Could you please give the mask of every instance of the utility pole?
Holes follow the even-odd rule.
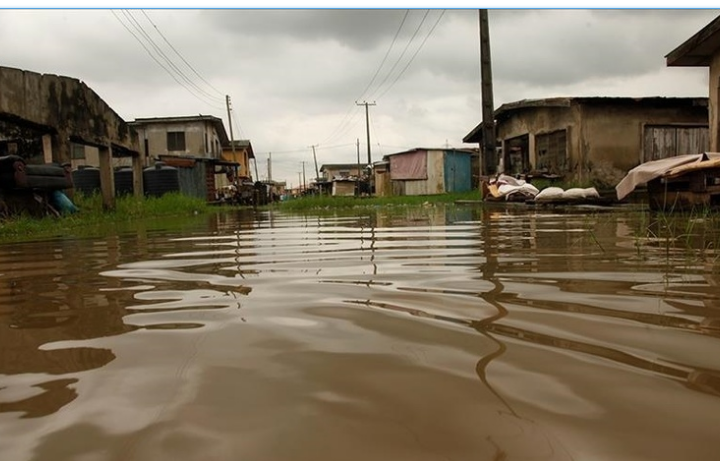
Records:
[[[229,130],[230,134],[230,141],[232,152],[233,162],[237,161],[236,160],[235,153],[235,146],[233,136],[232,122],[231,115],[231,107],[230,96],[226,94],[226,105],[228,117]]]
[[[301,176],[301,172],[298,172],[298,191],[299,195],[302,195],[302,187]]]
[[[269,152],[268,161],[267,171],[268,177],[268,181],[272,181],[272,167],[271,152]]]
[[[303,189],[306,189],[306,183],[305,166],[305,161],[303,161],[302,164],[302,175],[303,185]]]
[[[356,186],[356,196],[360,197],[360,176],[361,172],[360,157],[360,146],[359,137],[356,141],[357,151],[357,165]]]
[[[356,100],[356,105],[360,106],[361,105],[365,105],[366,125],[367,149],[367,157],[368,167],[372,165],[371,154],[370,136],[369,129],[369,113],[368,106],[377,104],[375,102],[371,103],[365,102],[359,104]]]
[[[489,30],[488,13],[488,9],[479,9],[480,49],[481,71],[482,122],[482,135],[483,141],[481,151],[481,174],[492,174],[496,173],[498,162],[496,148],[493,93],[492,72],[491,63]]]
[[[319,146],[317,145],[311,145],[310,147],[312,148],[313,154],[314,163],[316,176],[316,181],[320,180],[319,179],[319,174],[317,161],[316,156],[315,147]]]

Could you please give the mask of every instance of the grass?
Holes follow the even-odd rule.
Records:
[[[15,216],[0,221],[0,242],[24,241],[43,238],[72,235],[86,235],[106,231],[118,226],[140,220],[165,219],[172,217],[185,217],[212,212],[216,207],[209,207],[204,199],[190,197],[177,193],[170,193],[159,197],[137,198],[133,196],[117,197],[115,210],[109,211],[103,210],[102,199],[99,194],[88,196],[77,194],[73,197],[73,201],[80,211],[76,213],[56,217],[50,216],[39,218],[26,215]]]
[[[687,212],[660,211],[656,212],[643,212],[638,221],[635,231],[635,245],[638,256],[642,256],[644,250],[651,246],[662,248],[665,258],[669,261],[672,252],[682,255],[689,261],[706,263],[713,266],[713,270],[720,269],[716,267],[720,259],[720,215],[708,208],[700,208]]]
[[[429,196],[403,196],[381,197],[364,197],[360,198],[352,197],[314,196],[309,196],[291,199],[274,205],[283,210],[298,211],[328,209],[371,208],[376,207],[421,205],[427,203],[452,203],[459,200],[480,200],[481,196],[479,191],[474,190],[469,192],[459,193],[440,194]]]

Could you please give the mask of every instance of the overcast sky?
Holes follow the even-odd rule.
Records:
[[[260,179],[267,178],[267,158],[272,151],[272,178],[296,185],[304,165],[307,181],[316,175],[311,145],[316,145],[317,164],[356,162],[356,140],[360,140],[360,160],[367,162],[365,109],[355,102],[376,103],[369,107],[372,160],[415,147],[477,147],[461,143],[464,136],[481,120],[478,10],[401,9],[375,10],[280,9],[276,10],[61,10],[54,10],[0,10],[0,65],[81,79],[127,121],[145,117],[208,115],[220,116],[230,134],[224,95],[231,96],[234,139],[250,139],[256,154]],[[489,16],[495,106],[522,99],[562,96],[708,96],[708,68],[667,68],[664,56],[719,15],[720,10],[491,10]]]

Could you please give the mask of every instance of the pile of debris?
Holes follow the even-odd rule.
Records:
[[[59,215],[65,212],[73,212],[77,210],[66,193],[72,195],[73,185],[70,165],[46,164],[38,165],[26,163],[23,158],[16,155],[0,156],[0,217],[6,217],[24,214],[35,216]]]
[[[698,154],[683,155],[645,162],[634,168],[616,185],[617,199],[622,200],[632,192],[638,186],[647,185],[649,209],[660,211],[686,211],[698,208],[720,208],[720,153],[706,152]]]
[[[494,201],[561,204],[595,203],[601,200],[600,194],[594,187],[584,188],[572,188],[565,190],[559,187],[550,186],[540,190],[528,181],[501,174],[487,183],[483,183],[483,196],[486,201]]]

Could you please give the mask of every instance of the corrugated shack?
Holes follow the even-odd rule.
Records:
[[[229,175],[233,177],[237,177],[237,170],[240,164],[236,162],[229,162],[214,158],[200,157],[187,157],[181,156],[159,155],[160,160],[167,165],[178,168],[179,190],[182,194],[194,197],[205,199],[210,202],[218,201],[218,183],[220,182],[217,177],[221,176],[223,179]]]
[[[376,169],[376,192],[386,195],[431,195],[455,192],[464,192],[472,190],[471,150],[451,149],[415,148],[410,150],[386,155],[378,165],[383,167]]]

